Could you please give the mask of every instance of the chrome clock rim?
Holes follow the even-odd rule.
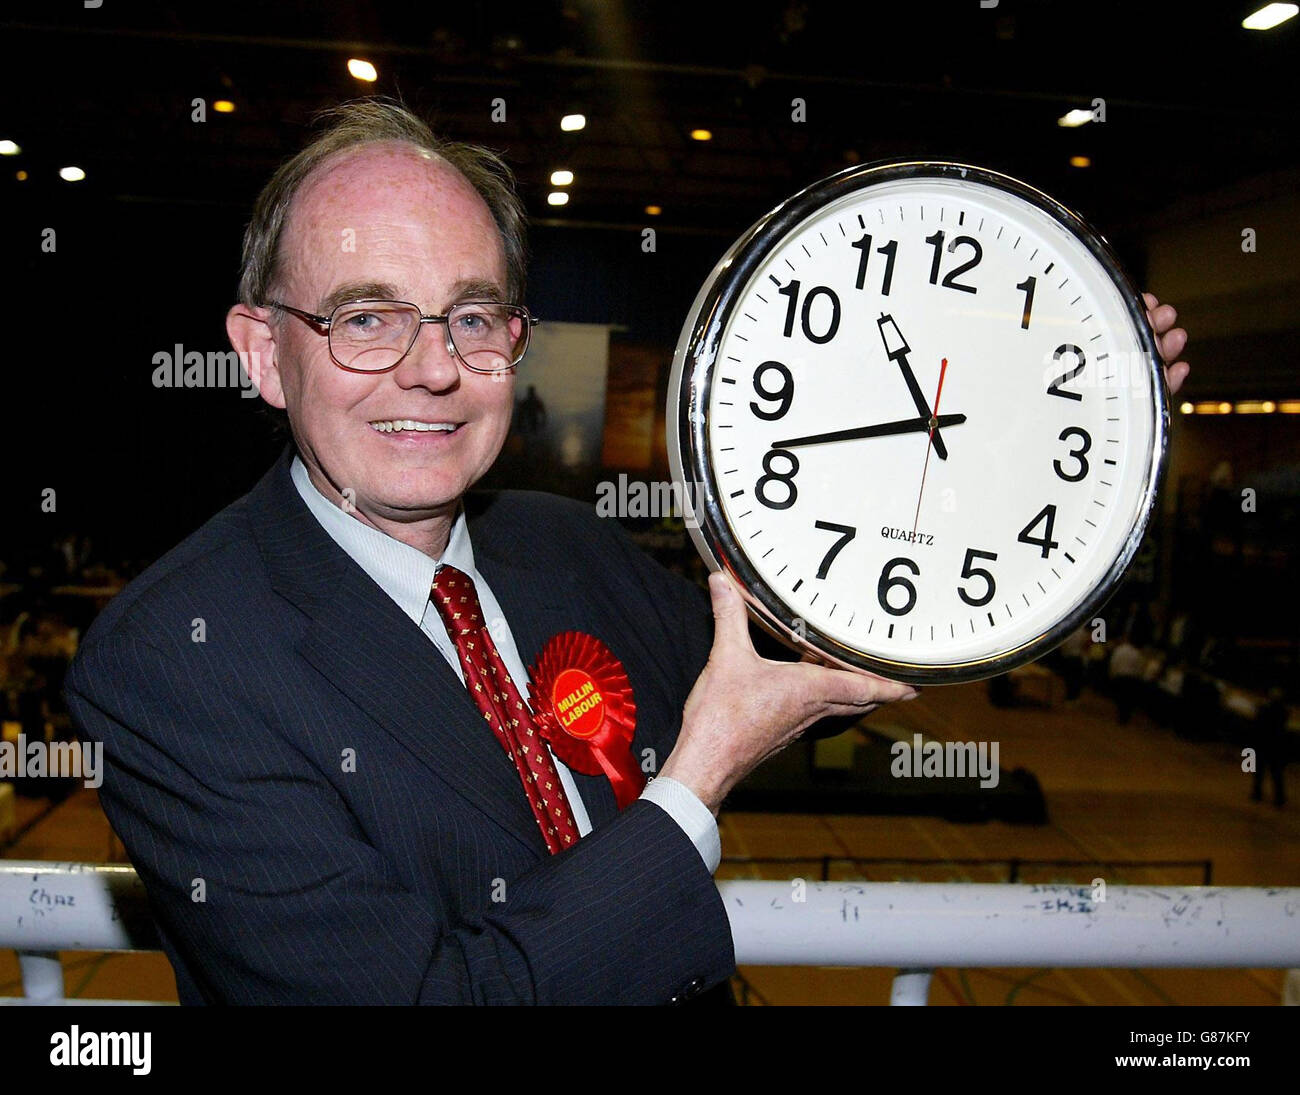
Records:
[[[1169,398],[1160,364],[1161,357],[1139,293],[1106,240],[1080,216],[1046,194],[1013,177],[974,165],[936,161],[887,161],[851,167],[807,187],[772,209],[745,232],[715,265],[688,314],[674,355],[666,415],[670,469],[691,508],[686,522],[693,543],[711,570],[724,569],[737,580],[754,619],[766,630],[795,649],[810,650],[831,662],[867,670],[900,682],[916,684],[960,683],[992,677],[1045,655],[1109,602],[1130,569],[1151,520],[1167,465]],[[924,664],[878,657],[849,646],[799,619],[750,563],[722,507],[708,442],[707,421],[717,351],[736,305],[756,270],[793,229],[834,201],[881,184],[916,178],[971,182],[1008,193],[1034,206],[1068,230],[1087,250],[1119,288],[1129,316],[1154,372],[1151,431],[1144,486],[1135,523],[1102,580],[1068,613],[1047,630],[994,656],[941,664]]]

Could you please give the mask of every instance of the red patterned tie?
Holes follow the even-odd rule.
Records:
[[[431,596],[455,645],[464,674],[466,687],[501,745],[512,758],[550,853],[554,854],[574,844],[580,837],[553,759],[544,740],[537,733],[529,708],[521,697],[483,621],[481,607],[472,579],[454,567],[443,565],[437,570]]]

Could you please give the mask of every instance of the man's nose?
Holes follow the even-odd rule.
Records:
[[[448,349],[448,336],[445,324],[421,323],[421,328],[410,350],[394,370],[395,378],[405,386],[422,385],[436,391],[453,387],[460,381],[460,363],[458,357]]]

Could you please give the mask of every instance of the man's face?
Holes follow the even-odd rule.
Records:
[[[297,446],[316,486],[328,497],[349,499],[364,518],[382,528],[444,516],[453,511],[457,500],[493,463],[507,435],[513,405],[514,373],[472,373],[447,352],[445,324],[423,324],[414,346],[395,368],[383,373],[354,373],[335,365],[320,329],[282,312],[274,326],[279,394],[262,384],[267,400],[286,407]],[[443,314],[459,300],[506,299],[505,260],[498,230],[486,204],[458,172],[406,145],[376,144],[343,154],[317,171],[293,200],[282,240],[283,267],[276,291],[283,303],[324,316],[345,299],[380,298],[413,302],[426,314]],[[455,425],[454,431],[376,430],[375,424],[399,421]]]

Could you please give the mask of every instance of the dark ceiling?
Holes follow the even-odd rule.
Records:
[[[6,25],[0,133],[24,148],[4,178],[11,189],[16,168],[28,170],[27,188],[58,188],[57,167],[73,161],[88,171],[84,187],[127,200],[247,206],[275,163],[298,147],[315,110],[365,92],[399,95],[433,119],[445,134],[502,148],[517,171],[533,217],[563,222],[644,223],[646,204],[660,205],[663,228],[735,234],[778,199],[847,163],[899,156],[966,160],[1017,174],[1117,230],[1177,198],[1300,162],[1296,120],[1297,19],[1274,31],[1253,34],[1239,25],[1255,4],[1059,4],[980,0],[933,4],[751,2],[740,5],[536,0],[529,4],[278,3],[77,3],[26,7]],[[560,212],[546,206],[547,176],[558,165],[577,172],[571,203]],[[1104,98],[1106,122],[1067,130],[1054,123],[1067,108],[1087,106]],[[379,67],[377,84],[360,84],[344,70],[349,56],[364,56]],[[558,117],[574,109],[587,114],[586,130],[561,134]],[[195,97],[209,104],[205,124],[190,121]],[[210,111],[219,97],[236,103],[232,115]],[[492,122],[492,103],[505,100],[506,121]],[[697,126],[714,132],[708,144],[688,137]],[[794,99],[805,102],[806,121],[792,121]],[[1069,166],[1073,154],[1092,158],[1087,170]]]

